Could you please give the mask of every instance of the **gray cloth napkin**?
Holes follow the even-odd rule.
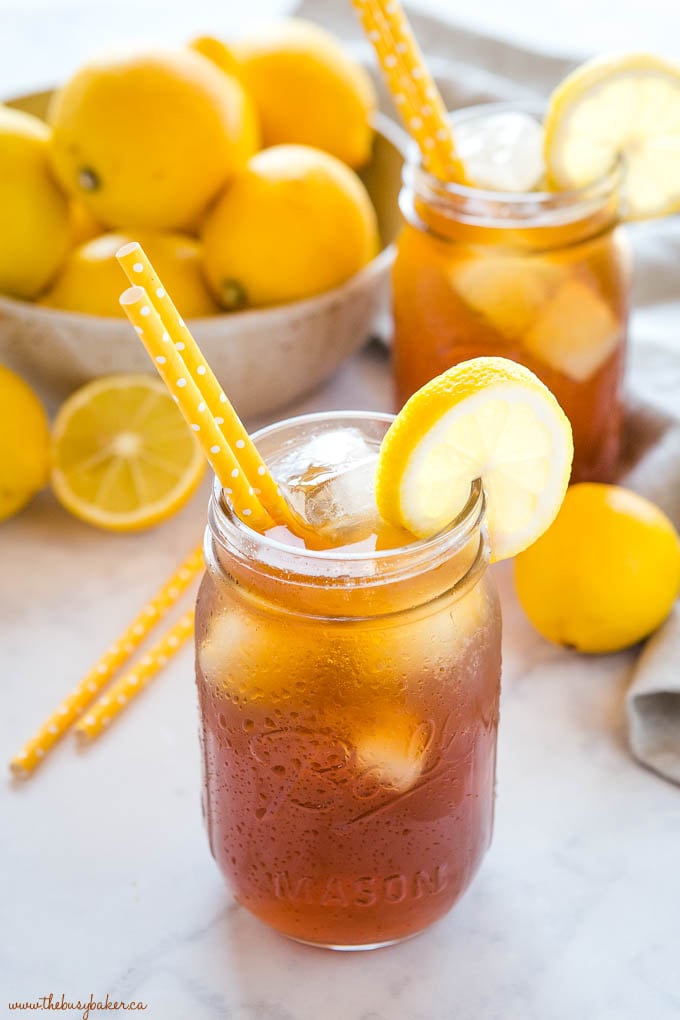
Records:
[[[620,482],[655,501],[680,529],[680,270],[680,216],[627,228],[634,252],[635,274],[631,343],[627,377],[628,396],[625,451]],[[487,37],[419,13],[408,13],[411,23],[449,109],[496,100],[544,101],[556,84],[580,61],[545,55],[495,38]],[[680,606],[645,646],[637,660],[625,703],[630,749],[639,761],[674,782],[680,783]],[[333,0],[304,0],[295,13],[323,24],[349,43],[363,62],[374,62],[369,44],[363,39],[351,5]],[[397,120],[395,109],[379,75],[376,79],[382,108]]]
[[[634,668],[632,681],[626,695],[625,704],[629,744],[633,754],[641,763],[680,785],[680,602],[678,602],[666,622],[644,645]],[[626,450],[632,462],[621,479],[622,483],[650,498],[666,512],[676,527],[680,529],[680,422],[668,415],[656,411],[646,403],[630,410],[626,422],[628,438]],[[674,310],[666,313],[677,322],[680,315],[680,302],[676,301]],[[676,373],[680,354],[674,356]],[[658,364],[658,370],[663,371],[664,358]],[[672,363],[673,355],[669,353],[668,358]]]

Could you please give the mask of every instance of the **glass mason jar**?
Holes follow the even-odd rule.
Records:
[[[630,261],[626,241],[618,227],[619,168],[587,188],[558,192],[501,193],[444,183],[423,170],[412,155],[404,169],[400,205],[404,221],[393,272],[394,358],[398,396],[401,403],[428,380],[460,361],[483,355],[503,356],[525,364],[552,390],[573,425],[575,451],[572,481],[610,481],[615,473],[622,432],[622,388],[630,280]],[[518,109],[510,104],[487,104],[454,114],[452,122],[484,116],[494,111]]]
[[[367,949],[394,943],[425,929],[449,910],[470,882],[491,840],[500,672],[500,614],[496,590],[489,575],[483,492],[476,482],[465,510],[443,533],[410,546],[378,552],[310,551],[255,533],[230,513],[217,484],[211,498],[205,544],[207,570],[199,593],[196,615],[197,669],[204,779],[204,814],[212,853],[239,902],[265,923],[296,940],[337,949]],[[379,443],[391,420],[387,415],[338,414],[306,416],[276,424],[256,434],[257,445],[268,463],[323,425],[351,425]]]

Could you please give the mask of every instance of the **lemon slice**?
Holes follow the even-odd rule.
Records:
[[[535,256],[528,260],[525,256],[501,256],[474,257],[457,265],[452,276],[455,288],[466,303],[478,314],[488,321],[494,329],[506,337],[511,338],[522,336],[538,316],[541,310],[559,285],[563,275],[559,267]]]
[[[594,60],[583,65],[566,78],[552,95],[545,122],[545,160],[550,183],[561,189],[584,186],[606,175],[613,167],[618,157],[622,157],[623,187],[623,213],[629,220],[665,215],[680,208],[680,67],[647,54],[633,54],[614,58]]]
[[[202,478],[205,462],[200,447],[161,380],[141,375],[116,375],[97,380],[82,387],[63,404],[54,423],[51,452],[53,489],[60,502],[79,518],[91,524],[114,531],[130,531],[148,527],[169,518],[189,499]]]
[[[484,357],[460,363],[424,386],[410,398],[389,429],[382,443],[377,466],[376,496],[379,512],[389,523],[403,527],[421,539],[435,534],[454,520],[468,501],[473,480],[481,478],[487,500],[487,522],[493,560],[511,557],[533,543],[550,525],[561,505],[569,480],[573,449],[571,425],[551,392],[527,368],[507,359]]]
[[[574,276],[565,280],[552,297],[547,300],[532,326],[524,333],[523,342],[525,349],[549,366],[577,382],[584,382],[595,374],[621,344],[622,327],[609,306],[590,286]]]

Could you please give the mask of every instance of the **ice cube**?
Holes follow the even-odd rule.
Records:
[[[212,684],[219,684],[242,664],[243,656],[251,654],[255,646],[254,640],[246,618],[238,612],[230,611],[221,614],[212,619],[207,632],[197,651],[199,666],[206,681]]]
[[[432,726],[428,723],[420,723],[405,714],[394,714],[388,722],[369,729],[354,738],[357,765],[364,774],[362,778],[367,782],[376,782],[380,785],[401,793],[406,791],[414,785],[424,769],[427,751],[432,741]]]
[[[369,445],[357,431],[348,429],[321,433],[300,446],[295,453],[295,462],[287,462],[285,477],[279,476],[280,485],[286,498],[295,511],[316,531],[331,542],[359,541],[375,531],[380,521],[375,500],[375,473],[378,451],[376,447]]]
[[[403,635],[395,641],[396,649],[383,649],[383,655],[393,672],[408,676],[417,682],[418,676],[424,671],[436,675],[451,669],[451,664],[468,654],[470,647],[485,640],[484,631],[496,612],[492,594],[487,583],[481,580],[446,606],[426,615],[420,615],[407,626],[402,625]]]
[[[350,464],[331,466],[311,465],[303,474],[288,480],[284,485],[284,490],[292,506],[317,530],[329,527],[335,532],[366,522],[373,523],[375,519],[375,502],[374,481],[376,457],[372,456]]]
[[[295,689],[299,695],[313,686],[315,676],[318,636],[311,630],[296,628],[293,632],[285,616],[267,615],[231,606],[217,609],[197,650],[198,665],[207,684],[224,694],[245,704],[265,702],[272,706],[289,699]]]
[[[564,277],[560,268],[549,260],[538,256],[483,256],[456,263],[453,269],[453,283],[460,296],[471,308],[486,319],[494,329],[510,340],[521,336],[532,324],[551,295],[557,288]]]
[[[372,449],[360,430],[351,427],[322,429],[299,440],[294,446],[278,457],[272,467],[277,478],[284,480],[302,474],[311,466],[341,466],[368,454]]]
[[[543,127],[532,117],[519,111],[509,111],[460,120],[454,127],[456,146],[470,182],[475,186],[495,191],[520,193],[530,191],[538,187],[545,173],[543,154]]]
[[[593,376],[610,356],[620,341],[621,327],[609,306],[596,292],[583,281],[573,277],[564,283],[546,305],[537,321],[524,337],[524,347],[551,367],[579,383]]]

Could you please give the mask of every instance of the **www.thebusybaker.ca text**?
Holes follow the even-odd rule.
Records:
[[[84,1020],[89,1020],[91,1013],[102,1011],[132,1011],[143,1010],[147,1009],[147,1004],[136,1000],[125,1001],[121,1000],[112,1000],[107,993],[105,1000],[98,1000],[92,995],[86,1000],[70,1000],[62,993],[60,998],[51,993],[33,1001],[19,1002],[21,1001],[9,1002],[9,1009],[19,1011],[38,1011],[43,1010],[72,1011],[79,1012]]]

